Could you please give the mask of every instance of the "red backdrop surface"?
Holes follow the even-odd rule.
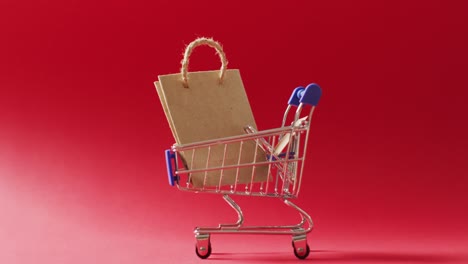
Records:
[[[223,44],[232,68],[240,68],[259,129],[273,128],[281,122],[283,108],[293,88],[315,82],[322,86],[323,96],[314,118],[302,192],[296,202],[313,215],[317,228],[308,236],[312,252],[309,260],[319,263],[466,263],[468,251],[468,128],[466,102],[468,94],[468,1],[448,1],[259,1],[23,1],[3,0],[0,6],[0,263],[170,263],[201,262],[194,254],[193,227],[232,220],[236,217],[218,196],[179,192],[167,184],[163,151],[174,142],[153,84],[158,75],[177,72],[185,44],[200,36],[213,37]],[[289,237],[213,236],[213,255],[208,262],[295,262]],[[248,223],[285,223],[298,220],[279,200],[240,198]],[[190,69],[205,70],[219,68],[219,61],[211,49],[203,47],[194,50]]]

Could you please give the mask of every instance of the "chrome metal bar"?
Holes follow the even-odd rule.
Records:
[[[225,228],[221,229],[215,228],[196,228],[193,233],[202,233],[215,234],[213,233],[222,234],[252,234],[275,235],[301,235],[305,232],[301,229],[293,229],[285,228],[287,229],[279,228],[273,228],[270,230],[255,230],[243,228],[244,227],[240,228],[233,227],[231,228]]]
[[[228,195],[223,195],[223,199],[235,210],[238,216],[238,219],[236,223],[234,224],[220,224],[219,226],[220,228],[224,227],[233,226],[237,226],[239,227],[243,225],[244,219],[243,213],[239,205]]]
[[[282,160],[278,160],[274,161],[265,161],[253,163],[247,163],[236,165],[226,165],[223,167],[220,166],[207,168],[208,169],[192,169],[188,170],[184,169],[180,169],[174,173],[178,175],[189,173],[195,173],[209,171],[219,170],[224,169],[224,170],[231,169],[247,167],[258,166],[268,165],[269,164],[284,163],[284,161]],[[299,161],[303,160],[303,158],[299,158],[297,159],[290,159],[289,162],[295,161]]]
[[[196,148],[192,149],[192,153],[190,166],[193,166],[194,162],[195,153],[196,149],[194,149]],[[190,172],[189,177],[187,184],[188,185],[192,182],[191,177],[192,179],[192,175]],[[177,175],[177,170],[176,173]]]
[[[294,122],[295,122],[300,118],[300,114],[302,110],[303,106],[303,103],[300,103],[296,110]]]
[[[222,138],[191,143],[182,145],[176,144],[173,145],[172,148],[173,151],[184,151],[189,150],[195,148],[200,148],[207,147],[210,145],[225,144],[254,139],[264,137],[276,135],[279,133],[283,133],[301,131],[305,131],[307,128],[297,127],[282,127],[278,128],[260,131],[254,133]]]
[[[236,223],[228,224],[220,224],[216,227],[196,227],[194,231],[195,234],[210,234],[215,233],[234,234],[232,233],[241,234],[256,234],[287,235],[291,235],[295,236],[304,235],[313,230],[313,223],[311,217],[306,212],[296,205],[285,198],[284,203],[289,206],[298,211],[301,217],[301,222],[295,225],[283,225],[261,226],[243,226],[244,218],[242,211],[239,205],[227,195],[223,195],[224,200],[235,210],[238,216],[238,219]],[[303,228],[306,222],[308,225],[307,229]]]
[[[312,120],[312,116],[315,109],[315,106],[312,106],[310,111],[308,121],[309,119],[309,125],[307,126],[305,139],[303,153],[302,159],[305,160],[307,150],[307,146],[309,137],[310,129],[310,124]],[[294,194],[298,195],[299,193],[302,181],[302,177],[305,163],[306,162],[302,161],[299,178],[299,184],[298,182],[297,192]]]
[[[220,177],[219,181],[218,190],[220,190],[222,185],[222,181],[224,174],[224,168],[226,157],[228,144],[225,144],[224,147],[223,155],[223,159],[222,162],[221,167],[223,167],[220,172]]]
[[[242,152],[244,141],[240,141],[239,151],[239,155],[237,165],[235,181],[234,186],[234,190],[237,190],[238,178],[239,178],[240,168],[241,162]]]
[[[209,164],[211,151],[211,146],[208,146],[208,150],[206,163],[204,177],[203,186],[203,188],[206,184],[207,177],[208,175],[208,171],[206,169],[209,168]]]
[[[297,176],[297,172],[298,162],[293,162],[292,165],[292,171],[293,171],[291,175],[292,181],[293,182],[292,193],[295,193],[297,185],[298,185]],[[295,158],[299,157],[300,151],[300,147],[301,133],[298,133],[296,137],[296,141],[294,143],[294,158]]]
[[[296,134],[293,132],[294,133],[289,133],[289,142],[286,149],[284,161],[283,169],[282,173],[284,178],[283,183],[281,190],[281,194],[285,193],[285,190],[288,194],[289,192],[289,190],[290,178],[288,174],[290,173],[288,169],[289,169],[290,156],[291,150],[291,146],[293,142],[295,139]]]
[[[232,208],[236,211],[238,218],[237,222],[233,223],[225,224],[219,224],[218,227],[196,227],[194,232],[197,233],[213,233],[214,230],[223,230],[227,228],[238,228],[242,226],[244,221],[244,217],[242,211],[240,207],[230,196],[225,194],[224,196],[223,194],[223,198],[230,206]]]
[[[179,190],[184,191],[199,193],[218,194],[236,195],[245,196],[261,197],[282,198],[286,198],[290,199],[297,198],[297,196],[292,194],[282,194],[282,195],[276,192],[267,192],[269,193],[261,192],[257,192],[247,193],[243,191],[226,190],[206,189],[208,188],[203,189],[199,187],[195,187],[191,186],[189,187],[185,187],[178,185],[176,185]]]
[[[255,172],[256,166],[254,165],[252,167],[251,181],[250,184],[250,188],[249,192],[252,192],[252,189],[254,184]],[[256,142],[254,154],[253,160],[253,164],[255,164],[255,163],[257,159],[258,147],[259,143],[257,138]],[[248,185],[246,185],[246,192],[248,189]]]
[[[289,111],[291,109],[291,105],[288,104],[288,105],[284,113],[283,118],[282,124],[281,127],[284,127],[286,122]]]
[[[268,193],[269,184],[270,180],[270,177],[273,177],[271,169],[272,165],[272,163],[269,163],[268,168],[268,179],[266,183],[265,192],[266,193]],[[274,149],[272,148],[273,149],[269,152],[270,156],[268,161],[271,162],[272,162]],[[276,136],[271,136],[273,137],[272,142],[272,146],[274,146],[276,142]]]
[[[293,208],[298,211],[304,221],[305,220],[308,224],[308,225],[307,229],[302,229],[304,230],[303,232],[304,234],[308,233],[312,231],[314,225],[312,219],[309,214],[308,214],[302,209],[289,200],[288,199],[284,199],[284,203],[289,206]]]

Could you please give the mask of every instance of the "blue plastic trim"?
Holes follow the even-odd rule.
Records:
[[[305,90],[300,92],[301,97],[299,101],[301,103],[307,104],[313,106],[317,106],[318,103],[322,94],[322,91],[319,85],[318,85],[314,83],[308,85],[305,89]]]
[[[172,160],[175,160],[175,154],[171,152],[171,150],[167,149],[169,150],[165,150],[165,154],[168,179],[169,183],[169,185],[174,186],[176,181],[178,182],[178,176],[174,175],[173,171],[174,172],[172,164]]]
[[[305,88],[301,86],[298,86],[300,87],[295,88],[288,102],[289,105],[292,105],[297,107],[300,104],[299,99],[302,97],[299,95]]]

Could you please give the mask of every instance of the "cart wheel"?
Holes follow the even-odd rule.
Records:
[[[310,252],[310,249],[308,244],[306,244],[306,248],[301,248],[297,249],[294,245],[294,242],[293,244],[294,252],[295,256],[299,259],[306,259],[308,256]]]
[[[196,251],[195,249],[196,254],[199,258],[204,259],[208,258],[211,254],[212,250],[211,246],[211,242],[208,242],[208,247],[206,248],[197,246],[199,245],[197,243],[196,246]]]

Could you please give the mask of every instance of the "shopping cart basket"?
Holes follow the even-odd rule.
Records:
[[[196,227],[194,231],[196,242],[196,254],[203,259],[208,258],[211,253],[210,235],[219,233],[228,234],[274,234],[291,235],[294,253],[297,258],[304,259],[308,256],[310,251],[307,241],[307,235],[313,228],[312,218],[302,209],[289,200],[298,196],[300,190],[306,154],[311,119],[322,93],[321,88],[316,84],[310,84],[306,88],[298,87],[293,91],[284,114],[281,127],[257,132],[251,125],[244,128],[246,133],[242,135],[216,139],[181,145],[175,144],[165,152],[166,157],[168,178],[170,185],[175,186],[180,190],[201,193],[210,193],[222,195],[225,201],[237,212],[238,218],[237,222],[230,224],[220,224],[216,227]],[[241,195],[259,197],[274,197],[282,199],[285,204],[298,211],[302,220],[296,225],[272,226],[244,226],[244,216],[239,206],[229,195]],[[239,158],[236,164],[210,166],[210,149],[215,148],[223,148],[226,159],[226,150],[233,147],[239,148]],[[219,185],[194,185],[191,179],[193,174],[204,174],[204,181],[214,173],[218,173]],[[241,156],[243,145],[248,142],[254,142],[256,145],[253,162],[241,162]],[[206,156],[206,166],[202,168],[187,168],[185,159],[193,159],[198,152]],[[268,180],[259,182],[255,181],[255,170],[261,167],[268,167]],[[246,183],[238,181],[239,171],[248,167],[252,172],[252,180]],[[222,184],[223,175],[228,171],[235,172],[236,179],[233,184],[226,185]],[[296,108],[295,114],[288,114],[292,108]],[[292,124],[288,124],[288,119],[293,119]],[[261,159],[257,159],[258,155],[265,156]]]

